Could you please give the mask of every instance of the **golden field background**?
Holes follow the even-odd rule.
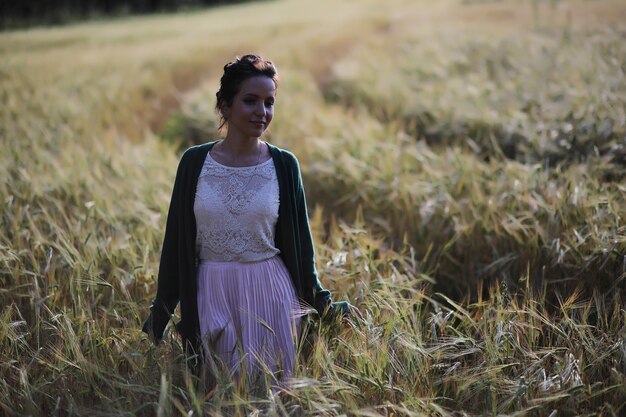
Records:
[[[3,207],[0,234],[0,411],[7,415],[408,415],[622,415],[626,410],[626,313],[622,299],[626,268],[626,4],[618,0],[576,1],[328,1],[278,0],[185,13],[130,18],[0,34],[0,203]],[[281,74],[276,113],[268,140],[293,151],[301,162],[314,231],[321,279],[337,299],[349,299],[366,313],[366,323],[352,327],[314,326],[310,353],[301,357],[296,380],[278,396],[255,401],[227,382],[207,394],[183,368],[179,338],[171,332],[163,346],[153,347],[139,329],[153,295],[164,222],[178,157],[184,146],[215,137],[214,95],[224,62],[247,52],[257,52],[275,61]]]

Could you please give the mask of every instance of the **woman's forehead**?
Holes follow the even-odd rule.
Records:
[[[271,96],[275,95],[276,87],[275,83],[270,77],[264,76],[254,76],[243,81],[240,86],[240,94],[263,96]]]

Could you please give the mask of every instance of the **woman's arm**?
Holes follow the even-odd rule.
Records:
[[[314,246],[312,238],[308,216],[306,200],[300,168],[297,160],[294,156],[297,174],[296,201],[298,224],[301,245],[303,280],[305,284],[305,291],[311,291],[312,299],[312,304],[322,318],[333,320],[336,316],[347,317],[356,316],[362,319],[364,318],[358,308],[346,301],[332,302],[331,294],[329,290],[323,288],[317,274],[315,263],[315,259]]]
[[[164,331],[179,301],[178,264],[178,247],[180,242],[182,230],[180,211],[182,210],[182,192],[188,152],[185,152],[179,163],[169,207],[159,267],[156,298],[152,301],[150,315],[144,324],[142,330],[148,334],[156,344],[161,340]]]
[[[296,206],[301,249],[301,265],[304,294],[309,296],[311,300],[304,300],[310,303],[318,312],[321,317],[332,303],[330,291],[323,288],[319,280],[316,268],[314,247],[308,217],[306,199],[300,169],[297,159],[294,157],[297,175],[296,186]]]

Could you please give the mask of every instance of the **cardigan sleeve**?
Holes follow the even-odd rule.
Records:
[[[295,169],[297,176],[295,195],[296,199],[298,230],[300,236],[301,254],[301,264],[303,287],[305,297],[305,301],[309,302],[317,311],[322,316],[331,304],[331,294],[329,290],[323,288],[319,280],[315,264],[315,256],[313,243],[308,216],[306,200],[300,168],[297,159],[294,155]]]
[[[186,178],[186,168],[189,152],[185,152],[179,162],[168,212],[158,274],[157,293],[155,298],[152,302],[150,315],[144,324],[142,330],[147,333],[157,342],[161,340],[164,331],[179,301],[179,281],[177,264],[178,250],[182,236],[181,216],[183,195],[183,183]]]

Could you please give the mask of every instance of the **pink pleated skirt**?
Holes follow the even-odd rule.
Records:
[[[295,367],[296,347],[300,321],[303,311],[298,302],[289,273],[280,257],[276,256],[266,260],[248,263],[201,261],[198,270],[198,308],[200,327],[209,374],[220,370],[227,372],[238,381],[243,376],[247,382],[253,381],[261,375],[270,373],[279,380],[292,375]]]

